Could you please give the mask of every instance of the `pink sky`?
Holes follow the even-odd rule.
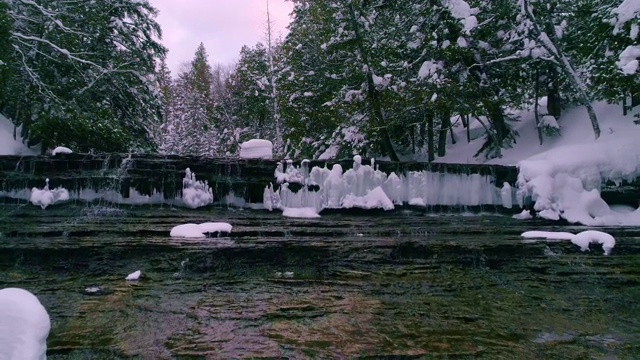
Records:
[[[151,4],[158,9],[160,13],[157,19],[163,29],[163,36],[162,43],[169,49],[168,64],[174,75],[183,63],[191,60],[199,43],[203,42],[208,52],[211,64],[220,63],[231,63],[237,60],[240,49],[244,45],[252,46],[265,39],[267,0],[150,0]],[[286,36],[286,28],[289,23],[289,15],[293,7],[291,2],[284,0],[270,0],[269,5],[276,36]]]

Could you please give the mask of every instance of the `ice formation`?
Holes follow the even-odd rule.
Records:
[[[222,222],[206,222],[208,223],[196,224],[184,224],[176,226],[170,231],[170,236],[176,238],[199,239],[205,238],[207,233],[230,233],[232,230],[232,225]]]
[[[360,156],[355,156],[352,170],[343,171],[342,166],[338,164],[333,165],[331,169],[316,167],[309,170],[307,161],[303,161],[300,167],[296,167],[289,163],[285,171],[280,163],[275,172],[275,178],[280,187],[277,191],[271,184],[264,191],[264,207],[269,210],[291,208],[314,208],[318,213],[323,209],[356,208],[392,210],[397,205],[408,204],[422,206],[440,205],[463,206],[494,205],[506,205],[513,194],[507,194],[511,187],[497,188],[490,177],[477,174],[460,174],[438,173],[427,171],[408,172],[400,175],[393,173],[387,174],[375,168],[375,163],[372,159],[372,165],[363,165]],[[304,185],[300,191],[294,192],[289,188],[291,183]]]
[[[58,146],[60,147],[56,147],[52,152],[52,156],[54,156],[58,154],[70,154],[74,152],[70,149],[66,147]]]
[[[5,288],[0,291],[0,359],[45,360],[47,346],[46,342],[51,326],[49,315],[36,296],[25,290],[17,288]]]
[[[615,238],[607,233],[592,230],[588,230],[575,234],[564,232],[529,231],[520,235],[526,239],[544,239],[554,241],[570,241],[574,244],[580,247],[581,251],[588,251],[590,243],[597,243],[602,245],[604,253],[604,255],[609,255],[615,246]]]
[[[208,181],[200,181],[196,180],[195,173],[192,173],[188,167],[183,181],[182,200],[185,206],[193,209],[205,206],[213,203],[213,194],[212,190],[208,185]]]
[[[303,208],[283,208],[283,216],[293,218],[320,218],[320,216],[315,208],[307,207]]]
[[[48,177],[45,181],[46,183],[44,189],[32,188],[29,200],[34,206],[40,206],[43,210],[50,205],[54,204],[58,202],[67,201],[70,199],[69,192],[65,188],[61,187],[56,188],[52,190],[49,189],[49,180]]]
[[[273,145],[270,141],[266,140],[258,139],[253,139],[248,141],[244,142],[240,145],[240,158],[249,159],[273,159]]]

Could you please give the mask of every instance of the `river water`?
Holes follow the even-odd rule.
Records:
[[[599,245],[584,253],[570,243],[524,243],[518,235],[525,230],[580,231],[584,228],[533,221],[522,222],[497,214],[437,214],[400,210],[388,213],[334,213],[312,220],[285,219],[278,213],[232,209],[187,210],[168,207],[106,207],[72,204],[42,209],[25,205],[0,204],[0,287],[22,287],[36,294],[51,316],[52,327],[48,342],[49,359],[100,359],[133,358],[149,359],[308,358],[344,358],[625,359],[640,357],[640,229],[625,228],[607,229],[618,240],[611,256],[604,256]],[[231,235],[196,241],[171,239],[168,235],[172,227],[186,222],[225,221],[235,226]],[[144,274],[139,282],[125,282],[125,275],[139,269]],[[94,293],[84,290],[90,287],[100,288]]]

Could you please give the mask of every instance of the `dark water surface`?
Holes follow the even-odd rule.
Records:
[[[560,226],[534,221],[524,222],[498,215],[433,215],[404,211],[370,214],[330,214],[314,220],[285,219],[278,213],[228,209],[193,211],[180,209],[139,207],[101,208],[77,204],[41,209],[32,206],[0,205],[0,287],[22,287],[36,294],[49,313],[53,324],[48,343],[49,359],[97,359],[132,358],[153,359],[304,358],[601,359],[639,359],[640,351],[640,229],[607,229],[618,240],[612,256],[603,256],[600,245],[585,254],[570,243],[523,243],[518,234],[527,230],[582,231],[579,227]],[[170,239],[168,233],[175,224],[223,220],[235,226],[231,236],[195,241]],[[139,283],[125,282],[125,275],[139,269],[144,273]],[[84,292],[90,285],[101,288],[95,295]]]

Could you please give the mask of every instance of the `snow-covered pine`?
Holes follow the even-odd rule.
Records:
[[[161,31],[155,20],[156,11],[147,0],[110,0],[85,2],[42,0],[13,0],[3,2],[6,17],[11,25],[8,35],[10,51],[3,60],[10,67],[9,78],[0,90],[0,111],[19,125],[23,125],[23,136],[33,142],[43,141],[43,149],[53,143],[64,142],[80,151],[94,150],[124,151],[134,147],[149,147],[148,129],[156,119],[160,105],[154,86],[155,63],[167,51],[158,41]]]

